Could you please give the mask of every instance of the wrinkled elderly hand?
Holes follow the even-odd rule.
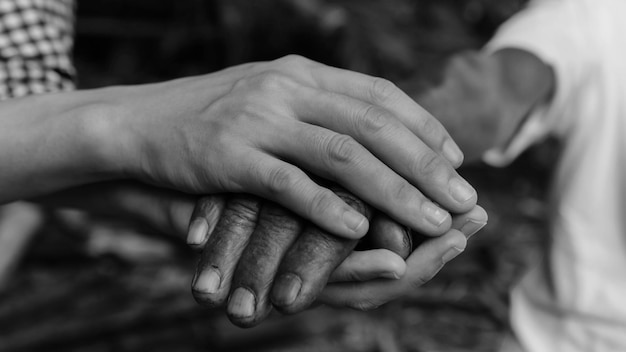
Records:
[[[232,321],[241,326],[252,326],[264,319],[271,310],[273,305],[283,312],[297,312],[309,306],[321,291],[332,272],[352,251],[359,240],[340,238],[326,233],[276,204],[245,195],[227,197],[211,196],[200,200],[192,218],[188,241],[203,252],[192,287],[194,296],[199,303],[211,306],[221,306],[228,300],[227,313]],[[391,266],[391,272],[387,275],[398,276],[404,272],[404,262],[400,257],[388,251],[379,255],[387,267]],[[345,192],[336,192],[339,196],[369,219],[372,213],[370,207]],[[366,263],[370,268],[376,264],[353,255],[352,262]],[[338,269],[335,276],[348,276],[350,268]]]
[[[113,148],[126,175],[150,183],[196,194],[210,194],[229,192],[253,194],[280,204],[329,232],[347,238],[359,238],[368,231],[367,219],[333,192],[311,179],[310,175],[334,181],[399,222],[419,232],[434,235],[443,233],[450,228],[449,212],[468,212],[476,203],[476,191],[452,168],[462,163],[463,155],[438,122],[401,91],[386,80],[326,66],[300,57],[291,56],[274,61],[243,65],[209,75],[138,87],[119,87],[111,90],[103,112],[103,131],[108,131],[114,124],[119,147]]]
[[[404,280],[406,267],[403,259],[410,254],[413,235],[403,226],[379,213],[372,220],[372,208],[343,190],[335,190],[337,194],[373,221],[370,231],[360,244],[366,251],[353,251],[358,240],[344,239],[328,234],[277,205],[248,196],[212,196],[201,199],[196,206],[190,227],[188,243],[203,252],[192,287],[194,296],[200,304],[219,307],[228,301],[227,313],[232,322],[240,326],[252,326],[263,320],[274,306],[283,313],[296,313],[309,307],[318,297],[328,282],[364,281],[383,278],[387,281]],[[465,248],[465,237],[455,238],[456,232],[429,246],[435,249],[422,264],[413,281],[432,275],[442,266],[442,260],[449,260]],[[348,289],[355,294],[355,301],[345,301],[348,295],[341,289],[331,290],[322,302],[357,307],[365,306],[357,299],[366,295],[358,287]],[[454,223],[469,236],[479,230],[487,219],[479,219],[480,225],[473,226],[462,223],[473,216],[485,213],[477,207],[470,215],[455,216]],[[386,300],[389,295],[378,293],[380,301]]]

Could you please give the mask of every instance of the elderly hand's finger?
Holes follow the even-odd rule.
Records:
[[[202,197],[197,201],[189,223],[187,239],[187,244],[192,248],[200,252],[204,247],[210,235],[214,230],[221,216],[225,203],[224,195],[211,195],[209,196]]]
[[[310,306],[326,284],[331,274],[335,269],[350,253],[356,245],[357,241],[337,237],[324,232],[315,226],[309,225],[303,233],[289,250],[280,265],[270,295],[272,302],[277,309],[284,313],[295,313],[303,310]],[[339,195],[350,205],[364,214],[367,218],[371,217],[371,208],[350,194],[338,191]]]
[[[413,249],[411,230],[409,228],[398,223],[381,212],[377,212],[371,222],[370,229],[367,235],[362,241],[367,248],[379,248],[386,249],[395,253],[404,259],[405,259],[409,256]]]
[[[227,308],[228,317],[233,323],[241,327],[248,327],[256,325],[268,315],[272,308],[269,298],[269,292],[276,272],[282,259],[289,248],[300,234],[302,227],[300,218],[281,207],[266,201],[262,206],[259,216],[257,226],[247,246],[240,259],[233,277],[230,296]]]
[[[224,208],[223,214],[205,245],[197,271],[192,284],[192,291],[195,298],[199,303],[210,306],[220,306],[225,302],[229,292],[232,276],[238,261],[247,245],[250,237],[256,226],[259,209],[259,200],[249,196],[230,197]]]

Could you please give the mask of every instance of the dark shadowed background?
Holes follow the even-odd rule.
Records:
[[[508,289],[528,264],[534,260],[546,234],[545,192],[557,148],[552,142],[534,148],[507,169],[492,169],[481,165],[463,168],[461,172],[479,189],[479,202],[490,214],[490,224],[471,240],[465,253],[447,265],[434,280],[405,299],[391,303],[369,313],[321,307],[293,317],[275,316],[257,328],[244,330],[232,326],[221,312],[198,308],[191,296],[189,286],[196,257],[183,244],[152,237],[141,237],[121,231],[116,238],[94,239],[95,234],[68,227],[51,216],[6,287],[0,293],[0,351],[327,351],[494,351],[502,334],[507,331]],[[143,83],[214,71],[235,64],[256,60],[270,60],[293,52],[329,64],[389,78],[402,87],[423,88],[437,81],[446,58],[455,52],[482,46],[498,25],[522,7],[525,1],[515,0],[84,0],[78,2],[77,40],[74,54],[81,88]]]

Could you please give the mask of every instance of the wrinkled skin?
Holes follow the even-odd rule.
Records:
[[[199,303],[210,306],[220,306],[227,303],[227,313],[232,322],[243,327],[254,326],[263,320],[275,306],[282,313],[293,314],[308,308],[324,292],[322,302],[335,305],[345,305],[355,308],[367,308],[367,303],[348,300],[339,282],[367,282],[374,279],[382,279],[387,282],[396,281],[404,275],[406,265],[403,260],[412,253],[412,242],[424,242],[436,250],[427,265],[423,265],[415,276],[425,283],[424,277],[432,277],[443,265],[442,256],[451,248],[465,248],[465,236],[459,231],[447,233],[434,245],[428,241],[440,239],[412,233],[405,227],[379,213],[375,214],[372,208],[346,191],[335,189],[338,195],[351,206],[364,214],[373,223],[367,237],[359,243],[362,251],[353,251],[359,241],[337,237],[327,233],[271,202],[262,202],[257,198],[242,195],[229,197],[213,196],[202,198],[198,203],[192,217],[192,224],[205,221],[212,225],[202,227],[204,238],[192,246],[203,250],[196,277],[193,284],[193,295]],[[206,283],[207,272],[212,271],[220,276],[219,285],[210,289]],[[454,216],[453,222],[458,230],[464,226],[469,215]],[[471,235],[477,229],[465,227],[466,234]],[[351,291],[357,290],[359,286],[349,286]],[[336,283],[325,290],[328,282]],[[364,292],[368,292],[369,286],[364,286]],[[479,208],[479,216],[485,212]]]

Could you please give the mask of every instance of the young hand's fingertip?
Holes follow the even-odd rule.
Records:
[[[465,235],[467,239],[471,238],[471,237],[482,229],[488,223],[485,221],[476,221],[472,219],[468,219],[465,224],[461,227],[460,231]]]
[[[461,166],[464,160],[464,155],[456,143],[451,139],[447,139],[444,143],[442,149],[442,153],[444,157],[448,160],[455,169]]]
[[[461,227],[459,230],[465,235],[468,240],[471,237],[483,228],[488,222],[488,214],[481,206],[477,206],[473,209],[467,215],[467,219],[465,223]]]
[[[470,203],[473,207],[477,200],[477,193],[475,189],[465,180],[457,176],[452,178],[449,182],[449,190],[452,197],[458,204],[462,206],[466,206]]]
[[[451,219],[450,213],[443,209],[434,203],[429,201],[427,201],[422,204],[421,209],[423,215],[426,221],[436,228],[436,230],[440,230],[440,234],[441,233],[450,227]]]
[[[349,209],[343,213],[342,217],[344,224],[348,229],[351,234],[350,238],[357,239],[362,238],[367,232],[369,228],[369,222],[367,218],[363,215],[353,209]]]
[[[464,251],[464,248],[455,247],[451,247],[453,248],[450,248],[443,254],[441,259],[444,264],[447,263],[459,255]]]

